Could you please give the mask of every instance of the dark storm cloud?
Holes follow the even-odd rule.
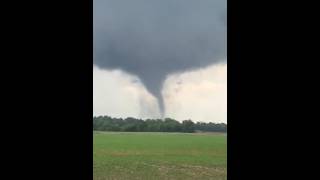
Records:
[[[226,57],[226,0],[94,0],[94,63],[101,68],[110,69],[121,69],[127,72],[138,76],[149,92],[158,98],[161,111],[163,111],[163,100],[161,93],[163,82],[168,74],[207,66],[216,63],[225,63]]]

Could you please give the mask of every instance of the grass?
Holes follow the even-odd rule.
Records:
[[[227,179],[227,155],[226,134],[205,134],[165,133],[132,133],[94,132],[94,152],[93,156],[94,162],[93,166],[94,180],[158,180],[162,179],[169,180],[173,179],[176,180],[191,180],[199,179],[203,180],[207,179],[222,180]]]

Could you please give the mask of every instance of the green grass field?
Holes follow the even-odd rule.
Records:
[[[93,166],[94,180],[158,180],[167,180],[172,179],[177,180],[181,179],[186,180],[193,180],[197,179],[202,180],[208,179],[219,180],[223,180],[227,179],[227,153],[226,134],[207,134],[161,133],[130,133],[94,132],[93,161]]]

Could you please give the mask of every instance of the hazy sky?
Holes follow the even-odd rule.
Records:
[[[94,0],[94,58],[94,115],[100,114],[121,117],[133,116],[143,118],[168,116],[178,119],[188,119],[219,122],[226,122],[226,71],[227,67],[226,44],[226,0]]]
[[[191,119],[195,121],[214,122],[227,122],[227,64],[222,65],[216,65],[201,69],[184,73],[171,75],[166,80],[164,84],[163,92],[166,109],[165,116],[180,120]],[[115,117],[129,117],[129,116],[141,118],[158,118],[159,114],[157,101],[145,88],[136,76],[129,75],[122,71],[117,70],[111,71],[104,70],[94,67],[93,76],[93,109],[94,115],[107,115]]]

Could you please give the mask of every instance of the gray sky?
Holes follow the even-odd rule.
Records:
[[[221,120],[212,120],[212,115],[199,111],[207,109],[215,108],[216,119],[227,119],[222,115],[223,109],[218,107],[226,97],[217,98],[225,94],[221,92],[222,85],[217,86],[226,74],[226,0],[94,0],[94,113],[118,116],[152,117],[167,116],[182,118],[193,117],[213,121],[223,121]],[[191,101],[198,104],[193,109],[188,105]],[[178,85],[181,90],[177,91],[171,88]],[[224,70],[225,73],[216,73]],[[207,103],[212,100],[216,103]],[[185,110],[191,112],[186,114]]]

